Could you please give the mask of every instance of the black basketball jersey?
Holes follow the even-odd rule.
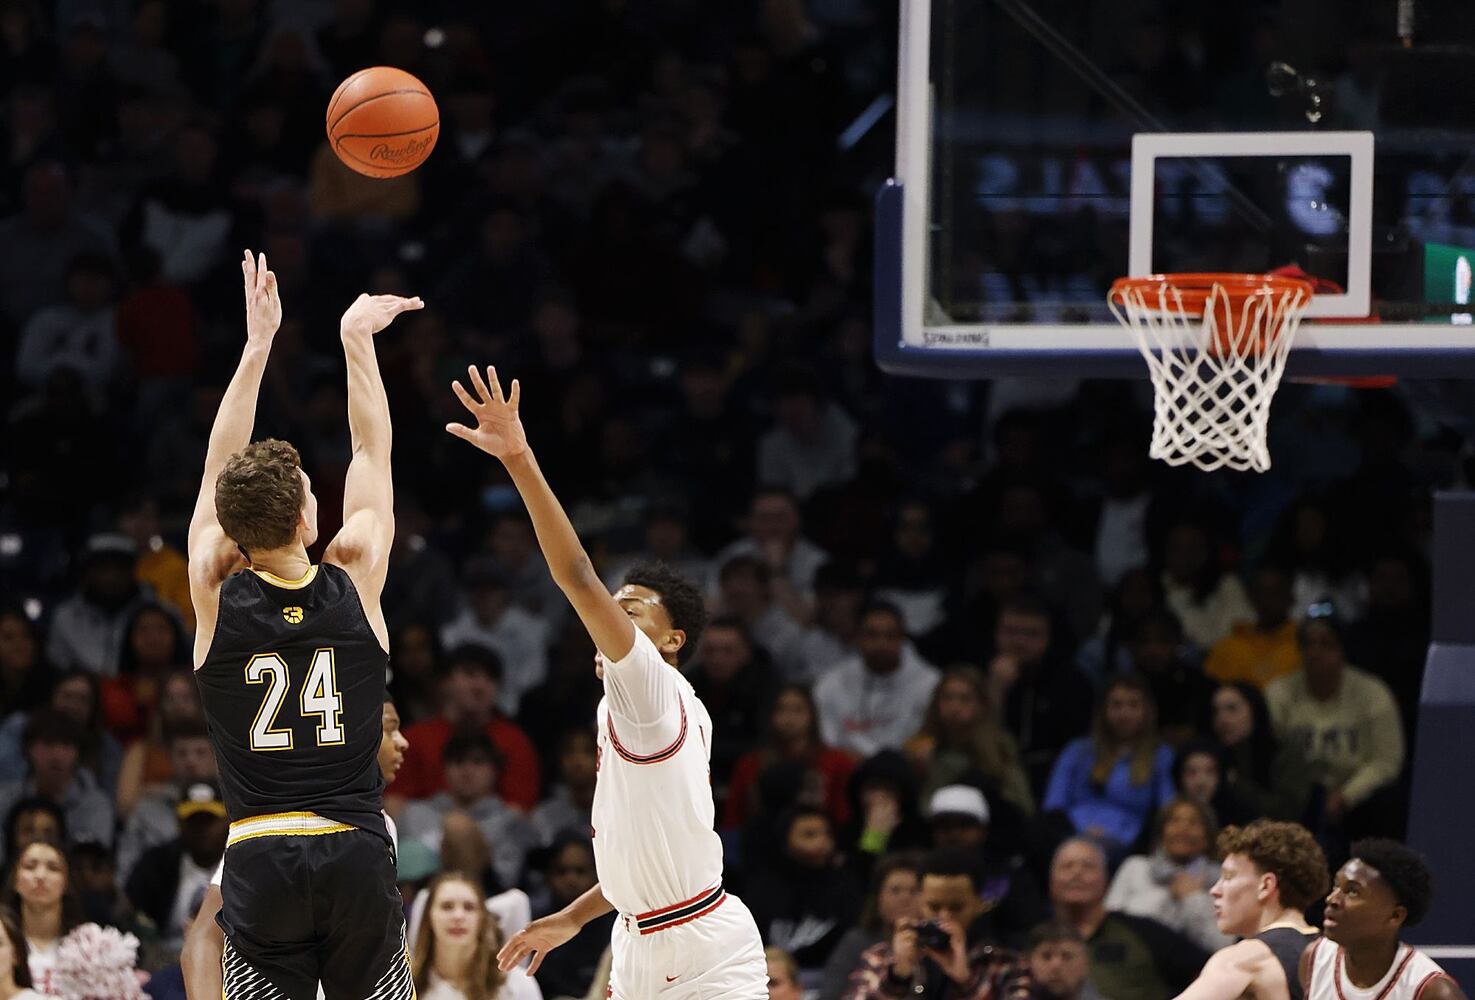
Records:
[[[344,569],[325,563],[314,567],[302,581],[294,583],[246,569],[233,575],[221,587],[217,625],[206,660],[196,673],[228,813],[233,821],[266,814],[307,811],[389,837],[382,815],[382,777],[377,763],[388,657],[370,626],[352,582]]]
[[[1302,1000],[1304,992],[1299,977],[1299,966],[1303,951],[1320,936],[1315,933],[1305,934],[1293,927],[1275,927],[1257,934],[1255,938],[1267,945],[1285,973],[1290,1000]]]

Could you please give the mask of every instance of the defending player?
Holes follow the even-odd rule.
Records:
[[[189,530],[189,578],[198,623],[193,660],[231,823],[218,923],[224,932],[224,1000],[313,1000],[320,979],[328,1000],[413,997],[392,850],[381,809],[382,781],[378,767],[387,658],[387,630],[379,604],[393,532],[389,412],[371,338],[401,312],[421,307],[418,299],[361,295],[341,318],[341,334],[348,370],[348,412],[354,452],[345,480],[343,526],[316,566],[305,551],[316,539],[316,500],[293,447],[277,440],[250,443],[258,390],[282,311],[274,275],[248,252],[242,264],[247,306],[247,344],[212,427],[201,489]]]
[[[530,451],[518,413],[521,386],[514,380],[506,398],[491,367],[485,379],[475,367],[468,370],[472,392],[454,382],[456,395],[476,419],[476,427],[449,424],[446,430],[502,461],[525,502],[551,573],[578,613],[601,655],[595,667],[606,691],[597,713],[599,770],[593,809],[594,843],[599,884],[560,913],[538,920],[511,938],[498,957],[503,970],[511,970],[531,953],[534,972],[547,952],[571,939],[586,922],[615,908],[620,914],[612,932],[611,996],[623,1000],[710,998],[717,1000],[761,1000],[768,996],[766,965],[757,928],[745,905],[722,889],[722,844],[713,829],[714,811],[709,772],[710,716],[676,666],[681,652],[695,644],[705,614],[699,589],[663,567],[637,567],[613,596],[606,590]]]
[[[1410,849],[1392,840],[1370,839],[1352,844],[1351,859],[1337,872],[1325,904],[1324,939],[1307,949],[1299,970],[1308,1000],[1466,1000],[1453,978],[1423,952],[1398,940],[1403,927],[1417,925],[1427,913],[1432,895],[1430,871],[1422,858]]]
[[[1220,878],[1211,889],[1219,931],[1244,939],[1217,952],[1209,959],[1197,980],[1180,995],[1180,1000],[1235,1000],[1241,996],[1261,1000],[1303,1000],[1298,968],[1301,957],[1318,931],[1304,919],[1305,910],[1326,891],[1328,878],[1326,856],[1309,831],[1298,824],[1259,820],[1242,828],[1230,827],[1221,832],[1217,845],[1223,861]]]

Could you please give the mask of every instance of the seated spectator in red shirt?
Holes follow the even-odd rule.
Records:
[[[724,829],[739,829],[751,819],[758,807],[758,777],[770,765],[783,761],[796,762],[805,766],[812,782],[823,787],[824,808],[836,824],[845,824],[850,814],[847,787],[855,768],[855,760],[844,752],[827,746],[820,740],[816,712],[810,688],[801,684],[787,684],[779,689],[769,708],[763,741],[754,749],[739,757],[732,770],[722,823]]]
[[[457,728],[482,728],[504,758],[506,765],[498,776],[496,793],[504,802],[526,811],[537,805],[540,787],[540,767],[538,757],[525,732],[513,722],[497,714],[496,706],[503,669],[500,657],[492,650],[466,645],[450,652],[447,657],[448,673],[441,685],[441,714],[405,729],[410,746],[396,780],[388,788],[391,814],[400,811],[405,799],[425,799],[445,789],[445,773],[441,753]]]
[[[125,743],[145,735],[147,719],[157,709],[160,689],[166,676],[173,671],[190,668],[188,649],[181,623],[160,604],[150,602],[140,607],[126,626],[123,648],[120,655],[118,675],[104,680],[101,688],[103,721],[111,733]]]

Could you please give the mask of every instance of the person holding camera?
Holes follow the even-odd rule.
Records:
[[[844,1000],[875,1000],[919,996],[937,1000],[1028,1000],[1032,991],[1027,964],[1018,953],[993,945],[987,937],[977,859],[967,851],[940,850],[928,855],[922,868],[920,903],[921,919],[899,919],[890,939],[865,951]]]

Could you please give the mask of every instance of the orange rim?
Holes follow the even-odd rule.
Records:
[[[1176,309],[1180,304],[1184,315],[1201,316],[1215,286],[1222,288],[1231,307],[1238,306],[1254,295],[1267,293],[1279,296],[1299,292],[1307,303],[1313,295],[1315,289],[1309,281],[1271,273],[1172,273],[1120,278],[1112,284],[1108,297],[1110,301],[1127,306],[1127,292],[1139,292],[1149,309],[1157,302],[1159,294],[1164,288],[1168,289],[1166,298]]]

